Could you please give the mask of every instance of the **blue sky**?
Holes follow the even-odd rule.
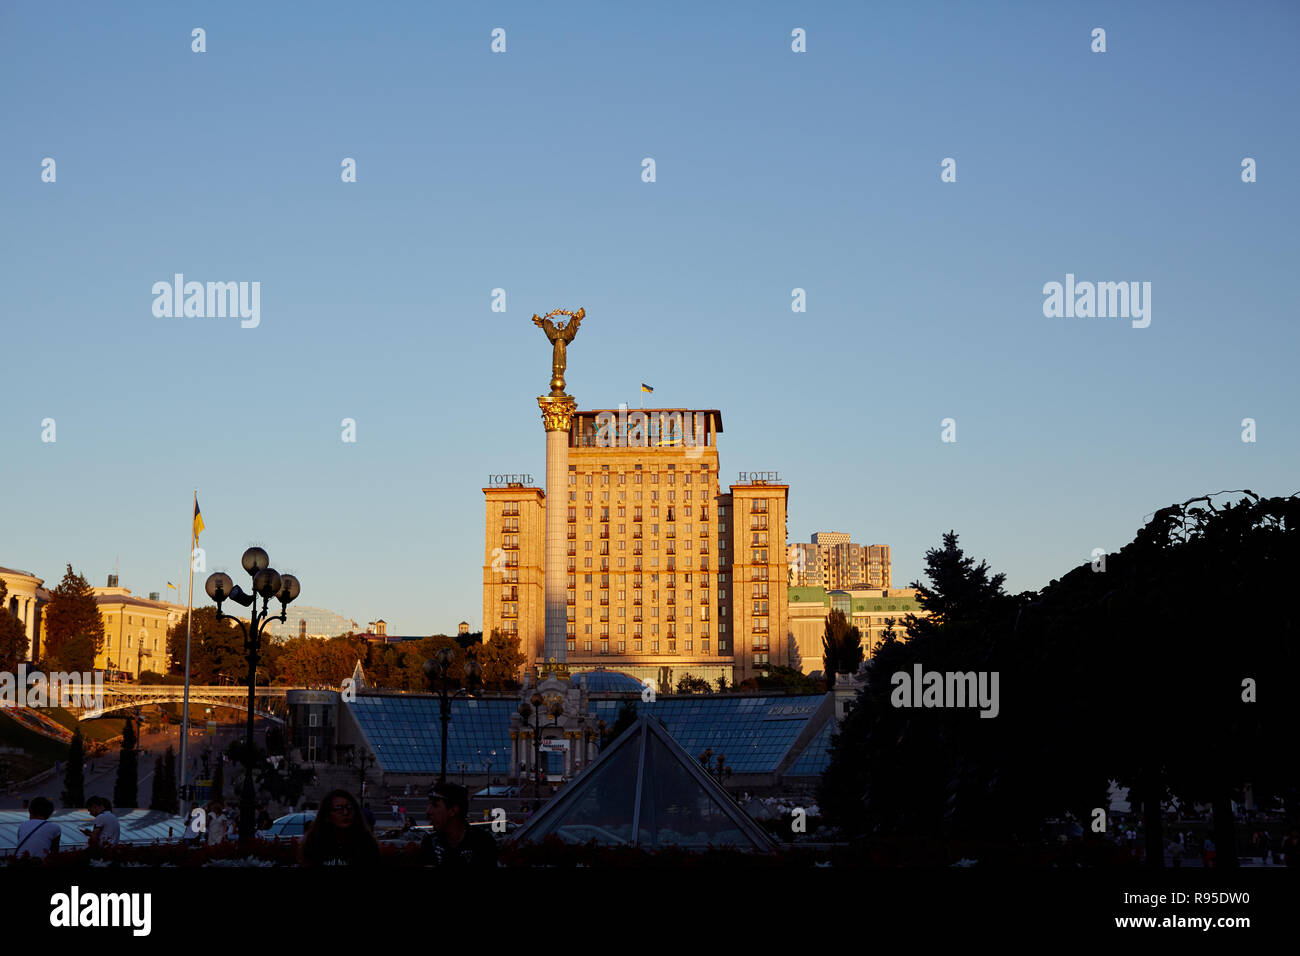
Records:
[[[145,594],[182,574],[193,488],[199,487],[209,567],[232,569],[252,541],[303,580],[302,602],[416,634],[481,623],[482,485],[490,472],[543,472],[544,438],[535,400],[549,382],[549,347],[529,316],[584,305],[589,316],[569,353],[568,389],[585,409],[637,403],[643,380],[660,406],[722,409],[721,473],[777,469],[790,484],[790,540],[828,529],[893,547],[896,586],[920,576],[925,552],[951,527],[1016,590],[1041,587],[1102,548],[1120,548],[1157,507],[1223,488],[1287,495],[1299,489],[1296,291],[1297,7],[1291,4],[768,4],[738,5],[322,4],[299,10],[256,4],[19,4],[0,10],[0,186],[4,372],[0,376],[0,562],[57,581],[68,561],[99,585],[118,561],[123,584]],[[1081,280],[1152,282],[1152,323],[1043,317],[1043,285],[1069,273]],[[261,282],[261,326],[244,330],[237,319],[154,317],[152,286],[179,271],[191,280]],[[957,183],[940,183],[942,158],[957,160]],[[357,160],[357,183],[339,181],[343,157]],[[1241,182],[1242,157],[1257,160],[1258,182]],[[507,30],[507,52],[490,52],[492,28]],[[1107,30],[1107,52],[1090,52],[1092,28]],[[342,443],[340,421],[357,420],[357,443]],[[793,28],[807,30],[807,53],[790,51]],[[807,312],[791,312],[792,288],[807,290]],[[207,52],[191,52],[192,28],[206,29]],[[939,441],[945,417],[957,420],[957,442]],[[1257,442],[1240,441],[1244,417],[1257,420]],[[642,158],[655,158],[657,182],[641,182]],[[507,290],[507,312],[489,310],[495,287]],[[56,159],[57,182],[41,182],[43,158]],[[56,420],[57,442],[41,442],[42,419]]]

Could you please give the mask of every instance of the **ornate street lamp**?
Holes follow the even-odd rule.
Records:
[[[472,685],[478,683],[481,677],[482,669],[472,651],[467,651],[467,658],[463,670],[463,675],[466,686],[450,693],[451,677],[449,671],[454,661],[454,651],[447,646],[437,651],[433,658],[425,661],[423,670],[432,692],[438,695],[440,702],[441,732],[441,763],[439,783],[446,784],[447,748],[447,730],[451,715],[451,701],[460,696],[472,696]]]
[[[518,710],[523,722],[527,723],[531,716],[534,721],[534,745],[535,795],[539,800],[541,795],[540,784],[540,735],[541,727],[542,707],[545,702],[540,692],[535,692],[530,699],[532,703],[524,702],[519,705]]]
[[[242,566],[252,579],[252,593],[247,593],[222,571],[209,576],[205,585],[206,594],[217,604],[218,621],[231,617],[243,633],[245,653],[248,661],[247,744],[245,751],[245,769],[240,806],[239,830],[241,843],[251,842],[255,828],[255,793],[253,775],[256,671],[260,656],[262,634],[270,620],[286,621],[286,607],[300,595],[300,583],[293,574],[282,575],[270,566],[268,553],[260,547],[251,547],[244,552],[241,560]],[[251,610],[247,626],[238,617],[223,614],[222,605],[227,598]],[[280,602],[281,609],[278,616],[269,614],[269,602],[273,597]],[[262,608],[258,612],[256,599],[261,596]]]

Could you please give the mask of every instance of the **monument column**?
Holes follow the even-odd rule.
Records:
[[[545,622],[544,660],[565,662],[567,647],[567,577],[566,519],[568,496],[568,448],[571,418],[577,404],[571,396],[563,395],[538,397],[546,432],[545,487],[546,492],[544,570]]]
[[[544,660],[562,663],[567,659],[567,610],[566,591],[567,560],[568,450],[572,417],[576,409],[576,399],[565,393],[566,345],[572,341],[586,312],[580,308],[577,312],[555,310],[543,317],[533,316],[532,321],[545,332],[553,347],[552,372],[549,394],[537,397],[546,433],[546,488],[544,570],[545,623]],[[556,315],[569,316],[569,322],[558,325],[551,320]]]

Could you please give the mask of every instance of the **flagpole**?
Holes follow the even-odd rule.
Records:
[[[189,768],[187,750],[189,727],[189,706],[191,655],[193,580],[193,550],[195,545],[194,518],[191,512],[191,539],[187,564],[189,568],[189,595],[188,599],[182,720],[180,748],[181,776],[181,814],[187,830],[189,814],[188,797]],[[194,491],[194,506],[197,510],[197,489]]]

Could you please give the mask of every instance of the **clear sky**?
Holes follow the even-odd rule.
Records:
[[[1103,548],[1120,548],[1157,507],[1223,488],[1287,495],[1300,489],[1296,236],[1300,9],[1294,3],[638,4],[6,3],[0,10],[0,323],[0,563],[58,581],[68,561],[98,586],[115,566],[136,594],[181,582],[194,487],[204,511],[209,568],[234,570],[253,541],[303,581],[302,602],[405,633],[450,632],[462,618],[480,626],[485,478],[491,472],[544,472],[544,435],[535,399],[549,383],[550,348],[530,315],[583,305],[589,315],[569,353],[568,387],[583,409],[637,404],[643,380],[658,406],[722,409],[721,471],[778,470],[790,485],[790,540],[828,529],[892,546],[896,586],[920,576],[925,552],[951,527],[1016,590],[1039,588]],[[244,329],[237,318],[156,318],[152,285],[181,272],[188,280],[261,282],[260,326]],[[1120,319],[1044,317],[1043,285],[1082,280],[1151,282],[1150,327]],[[356,159],[357,183],[340,182],[343,158]],[[956,159],[957,182],[939,181],[944,157]],[[791,52],[792,29],[806,29],[807,53]],[[941,419],[956,419],[956,443],[941,442]],[[1258,182],[1242,183],[1242,158],[1256,160]],[[1093,27],[1106,29],[1106,53],[1091,52]],[[206,53],[192,53],[192,28],[206,29]],[[793,288],[806,289],[807,312],[791,312]],[[356,419],[357,442],[341,441],[343,418]],[[495,27],[506,29],[506,53],[490,51]],[[642,158],[655,159],[657,181],[642,182]],[[490,311],[496,287],[506,289],[507,312]],[[1246,417],[1257,421],[1257,442],[1240,440]],[[41,182],[44,158],[56,160],[56,182]]]

